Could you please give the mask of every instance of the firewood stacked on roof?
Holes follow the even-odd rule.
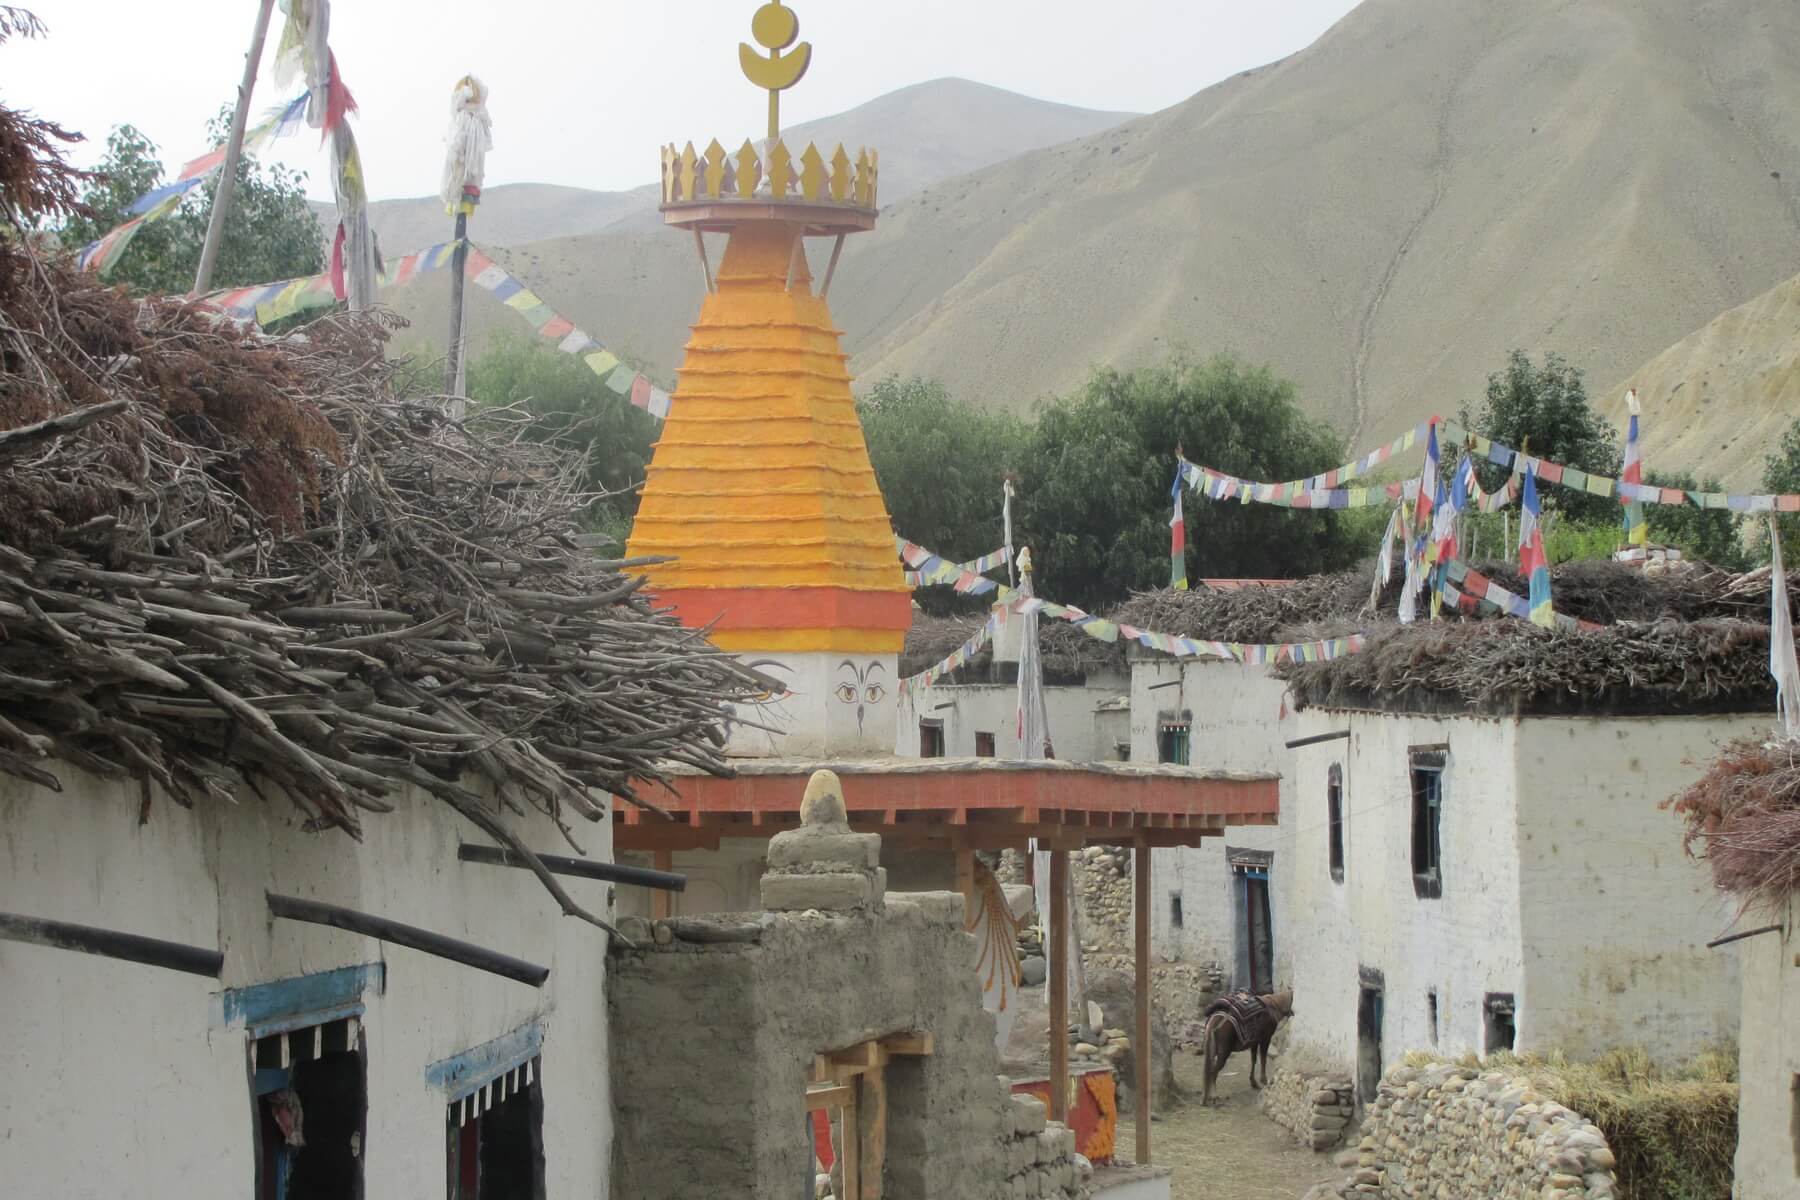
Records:
[[[59,763],[141,780],[145,816],[164,793],[181,804],[275,787],[316,825],[357,833],[363,814],[388,810],[402,784],[414,783],[520,851],[505,814],[538,807],[569,833],[569,816],[602,817],[601,791],[648,804],[639,793],[675,763],[721,773],[726,706],[768,690],[766,681],[654,609],[626,561],[601,561],[584,531],[577,459],[523,438],[523,417],[500,411],[460,426],[432,402],[399,399],[379,319],[337,317],[282,339],[242,330],[176,299],[135,300],[0,237],[0,769],[59,789]],[[571,913],[580,910],[541,868],[538,875]]]

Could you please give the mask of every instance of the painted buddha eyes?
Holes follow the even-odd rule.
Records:
[[[869,684],[865,691],[865,701],[870,704],[878,703],[885,695],[885,690],[880,684]]]
[[[848,683],[838,685],[835,694],[844,704],[852,704],[856,702],[858,697],[858,690],[855,685]]]

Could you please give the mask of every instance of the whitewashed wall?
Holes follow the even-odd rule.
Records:
[[[14,1082],[0,1096],[0,1176],[9,1194],[112,1199],[119,1196],[243,1197],[254,1190],[253,1106],[246,1064],[246,1035],[223,1019],[220,990],[376,961],[385,963],[385,992],[365,995],[368,1115],[363,1156],[367,1196],[439,1195],[444,1185],[446,1096],[426,1082],[424,1069],[537,1020],[543,1026],[544,1145],[549,1196],[607,1196],[612,1125],[604,996],[605,934],[565,916],[535,881],[519,870],[458,862],[458,841],[481,839],[438,802],[408,795],[390,815],[367,814],[361,845],[339,833],[303,834],[298,812],[254,799],[183,810],[160,795],[146,826],[137,825],[138,789],[65,771],[63,794],[0,778],[0,909],[222,949],[225,975],[218,981],[71,952],[0,941],[0,1075]],[[264,890],[337,903],[471,941],[552,968],[542,990],[339,930],[268,918]],[[571,878],[566,885],[577,900],[604,917],[609,885]],[[577,832],[593,858],[610,859],[610,827],[582,823]],[[566,853],[547,821],[527,827],[530,844]]]
[[[1485,1051],[1483,998],[1507,992],[1516,997],[1516,1047],[1522,1051],[1564,1050],[1578,1056],[1625,1044],[1641,1044],[1663,1059],[1683,1058],[1735,1032],[1736,973],[1732,963],[1702,948],[1727,920],[1697,867],[1681,855],[1679,823],[1657,805],[1686,782],[1722,739],[1766,725],[1766,718],[1442,718],[1310,710],[1300,715],[1295,737],[1348,728],[1353,737],[1295,750],[1282,818],[1292,831],[1297,866],[1291,876],[1290,911],[1307,915],[1291,928],[1296,999],[1294,1039],[1348,1066],[1356,1055],[1359,965],[1384,973],[1383,1059],[1389,1064],[1409,1049],[1435,1048],[1448,1055]],[[1450,746],[1443,784],[1441,899],[1419,899],[1413,888],[1408,748],[1441,743]],[[1333,761],[1344,764],[1346,879],[1336,884],[1329,876],[1325,778]],[[1433,1044],[1427,991],[1438,994],[1438,1040]]]
[[[919,723],[921,719],[942,720],[946,757],[974,757],[977,731],[994,734],[996,757],[1007,759],[1018,756],[1016,684],[941,684],[921,691],[912,703],[901,703],[893,751],[899,757],[919,757]],[[1097,675],[1081,686],[1045,686],[1045,699],[1055,756],[1060,760],[1074,762],[1106,761],[1114,758],[1110,744],[1103,744],[1100,731],[1110,727],[1103,714],[1096,713],[1102,702],[1126,694],[1127,684],[1123,676]]]
[[[1719,948],[1720,957],[1731,955],[1740,965],[1743,985],[1741,1001],[1739,1142],[1734,1168],[1738,1200],[1788,1200],[1800,1191],[1800,1149],[1796,1131],[1800,1129],[1800,899],[1790,898],[1778,913],[1755,910],[1739,923],[1746,929],[1779,921],[1785,929]]]
[[[1693,781],[1730,738],[1768,732],[1769,716],[1679,717],[1523,721],[1518,732],[1519,836],[1522,931],[1528,1004],[1521,996],[1520,1038],[1531,1046],[1556,1046],[1577,1057],[1625,1044],[1643,1045],[1658,1059],[1681,1060],[1735,1033],[1740,995],[1736,957],[1704,947],[1730,925],[1735,905],[1713,889],[1706,866],[1682,853],[1683,821],[1659,805]]]
[[[1284,793],[1284,819],[1292,830],[1294,859],[1289,898],[1291,911],[1306,916],[1290,925],[1296,1013],[1291,1038],[1347,1066],[1356,1060],[1360,966],[1384,973],[1384,1066],[1409,1049],[1433,1047],[1427,992],[1438,991],[1439,1027],[1435,1046],[1448,1055],[1482,1051],[1485,993],[1522,993],[1516,804],[1513,788],[1515,725],[1495,720],[1340,713],[1312,709],[1301,714],[1292,732],[1298,738],[1349,728],[1351,739],[1319,743],[1292,751],[1291,809]],[[1412,877],[1409,746],[1441,743],[1451,746],[1444,775],[1441,838],[1443,893],[1440,899],[1416,898]],[[1342,763],[1346,879],[1335,883],[1329,872],[1326,778],[1332,762]]]
[[[1166,715],[1191,713],[1190,756],[1193,765],[1222,769],[1281,773],[1281,807],[1283,824],[1290,804],[1286,743],[1294,721],[1284,702],[1286,685],[1270,675],[1268,667],[1215,661],[1186,661],[1159,657],[1134,660],[1131,683],[1131,760],[1156,762],[1159,721]],[[1154,850],[1152,944],[1156,955],[1185,962],[1221,961],[1231,981],[1237,936],[1232,873],[1226,855],[1226,845],[1275,852],[1269,884],[1276,981],[1291,979],[1287,888],[1292,856],[1284,826],[1234,828],[1198,847]],[[1174,927],[1172,898],[1181,896],[1182,927]]]

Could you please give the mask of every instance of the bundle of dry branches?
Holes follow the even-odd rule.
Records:
[[[1481,621],[1443,621],[1377,629],[1361,652],[1328,662],[1286,663],[1275,668],[1303,704],[1397,707],[1420,701],[1493,711],[1604,708],[1609,711],[1687,711],[1731,707],[1735,712],[1773,706],[1774,691],[1768,668],[1768,626],[1732,620],[1614,626],[1592,631],[1547,630],[1517,619]]]
[[[147,813],[155,783],[182,804],[273,783],[315,823],[356,833],[361,812],[386,810],[397,786],[410,783],[441,799],[499,841],[525,853],[503,816],[535,805],[568,833],[567,814],[603,818],[596,790],[639,801],[637,788],[677,763],[722,773],[723,722],[768,683],[649,605],[627,563],[599,561],[582,529],[578,462],[522,437],[523,421],[503,412],[464,427],[432,404],[397,400],[378,322],[341,316],[280,340],[239,329],[175,299],[135,301],[0,239],[0,769],[57,789],[51,757],[106,775],[138,777]],[[583,914],[532,856],[539,877],[569,912]]]
[[[1730,742],[1703,776],[1663,806],[1672,808],[1688,822],[1683,846],[1692,854],[1696,841],[1704,844],[1704,853],[1717,887],[1741,898],[1747,907],[1756,903],[1774,910],[1800,891],[1800,739],[1782,738],[1771,740],[1744,738]]]

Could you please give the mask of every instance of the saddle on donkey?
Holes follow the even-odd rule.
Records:
[[[1280,1019],[1261,998],[1247,991],[1238,991],[1215,1000],[1204,1009],[1203,1020],[1209,1019],[1216,1014],[1223,1014],[1231,1022],[1236,1034],[1236,1044],[1241,1047],[1256,1046],[1272,1036]]]

